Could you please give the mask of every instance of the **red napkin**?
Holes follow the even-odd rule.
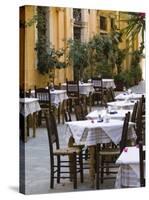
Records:
[[[128,150],[128,148],[126,147],[122,150],[125,152],[129,151]]]

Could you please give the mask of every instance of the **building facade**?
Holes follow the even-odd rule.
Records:
[[[125,20],[123,20],[127,18],[127,15],[117,11],[110,11],[85,9],[69,8],[48,7],[46,15],[46,25],[47,29],[46,32],[47,40],[49,44],[53,45],[55,49],[66,48],[68,39],[78,39],[83,42],[86,42],[96,34],[99,33],[102,35],[106,34],[112,31],[113,26],[116,25],[119,30],[123,29],[127,24]],[[36,48],[36,44],[38,40],[38,32],[36,19],[37,11],[37,6],[24,6],[20,8],[20,21],[26,25],[20,26],[20,86],[26,87],[25,89],[33,88],[34,85],[41,86],[45,86],[49,80],[49,74],[41,74],[37,68],[38,58]],[[66,79],[73,79],[73,66],[68,66],[61,69],[55,69],[55,84],[63,83]],[[123,42],[120,44],[121,48],[126,48],[129,44],[133,50],[138,49],[138,38],[135,38],[132,45],[130,45],[131,41],[129,39],[123,38]],[[130,58],[128,57],[124,62],[124,67],[129,66]],[[65,55],[60,59],[64,60],[66,59]]]

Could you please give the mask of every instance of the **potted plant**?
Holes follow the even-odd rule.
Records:
[[[73,66],[74,72],[74,79],[77,80],[83,79],[83,76],[84,70],[87,66],[88,65],[87,60],[87,47],[86,43],[81,42],[78,40],[69,40],[68,43],[68,51],[67,55],[68,63]]]
[[[114,81],[116,86],[116,90],[118,91],[122,91],[125,85],[125,80],[124,73],[123,72],[116,74],[114,77]]]

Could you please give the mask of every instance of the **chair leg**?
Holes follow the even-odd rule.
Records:
[[[71,114],[72,111],[72,99],[68,99],[67,104],[68,109]]]
[[[106,175],[109,175],[109,168],[108,164],[109,166],[108,162],[106,165]]]
[[[104,173],[104,160],[102,155],[101,157],[101,183],[103,183]]]
[[[98,147],[96,147],[96,189],[99,189],[99,160]]]
[[[60,156],[57,156],[57,183],[60,183]]]
[[[37,136],[36,135],[36,113],[37,112],[33,113],[32,117],[32,121],[33,133],[33,137]]]
[[[82,154],[82,150],[79,155],[79,159],[80,169],[80,180],[82,184],[84,180],[83,169],[83,165]]]
[[[29,126],[30,118],[29,120],[30,116],[27,116],[27,121],[26,119],[27,123],[27,137],[29,137]]]
[[[60,122],[60,116],[61,110],[61,106],[60,103],[57,109],[58,117],[58,125]]]
[[[50,188],[53,189],[54,187],[54,163],[51,159],[51,171],[50,184]]]
[[[89,97],[89,110],[91,113],[92,101],[92,94],[90,92]]]
[[[77,173],[76,160],[76,153],[74,153],[72,157],[73,159],[73,183],[74,189],[77,189]]]
[[[86,149],[85,152],[85,160],[89,159],[88,158],[88,149]]]
[[[38,125],[40,128],[41,124],[42,111],[39,111],[38,114]]]

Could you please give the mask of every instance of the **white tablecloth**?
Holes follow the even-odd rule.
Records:
[[[64,101],[62,100],[68,99],[67,93],[66,90],[55,90],[51,91],[50,89],[51,100],[51,104],[57,107],[60,106],[58,105]],[[35,95],[35,90],[32,90],[31,93],[34,98]]]
[[[81,94],[88,96],[90,96],[88,95],[92,92],[94,92],[93,84],[90,82],[86,83],[79,83],[79,87],[80,93]],[[102,79],[103,83],[103,87],[108,88],[113,87],[111,88],[115,88],[116,87],[114,81],[114,79]],[[63,83],[61,86],[62,89],[66,90],[66,83]]]
[[[132,100],[134,101],[118,101],[108,102],[107,105],[115,108],[116,109],[121,108],[125,109],[129,109],[132,110],[134,105],[136,101]]]
[[[57,107],[59,104],[63,102],[63,100],[68,99],[67,93],[66,90],[53,90],[55,91],[50,91],[51,97],[51,103]]]
[[[66,123],[68,126],[70,130],[70,132],[73,136],[77,144],[84,142],[86,146],[95,145],[99,143],[108,143],[112,140],[115,144],[118,144],[120,142],[121,138],[123,125],[123,121],[121,120],[113,120],[111,119],[108,123],[106,122],[97,122],[97,120],[92,121],[92,120],[77,121],[67,122]],[[129,133],[129,138],[133,138],[136,137],[132,124],[130,124]]]
[[[30,114],[34,114],[33,113],[41,110],[38,100],[38,98],[20,98],[20,113],[25,117],[26,117]]]
[[[79,83],[79,90],[80,94],[84,95],[89,96],[90,93],[95,91],[94,90],[92,83]],[[66,83],[63,83],[61,86],[61,88],[66,90]]]
[[[103,87],[108,88],[112,87],[113,89],[116,88],[114,81],[114,79],[102,79],[103,85]]]
[[[111,111],[110,113],[107,113],[108,118],[113,119],[122,119],[122,121],[125,117],[125,114],[129,112],[132,112],[132,110],[124,110],[120,109],[122,110]],[[103,111],[105,110],[98,110],[100,111],[96,110],[91,112],[85,117],[88,119],[98,119],[99,117],[100,114],[102,118],[103,116],[104,118],[105,113]]]
[[[103,77],[102,82],[104,88],[108,88],[112,87],[113,89],[116,88],[114,81],[114,79],[104,79]],[[90,79],[87,81],[91,83],[91,79]]]
[[[116,188],[127,187],[140,187],[140,179],[139,162],[139,148],[135,146],[133,147],[126,147],[120,156],[115,163],[120,164],[120,166],[116,179],[115,186]]]
[[[121,93],[115,97],[115,100],[125,100],[132,99],[133,101],[133,99],[137,100],[141,98],[142,96],[142,94],[133,93],[129,94],[125,92],[123,93]]]

